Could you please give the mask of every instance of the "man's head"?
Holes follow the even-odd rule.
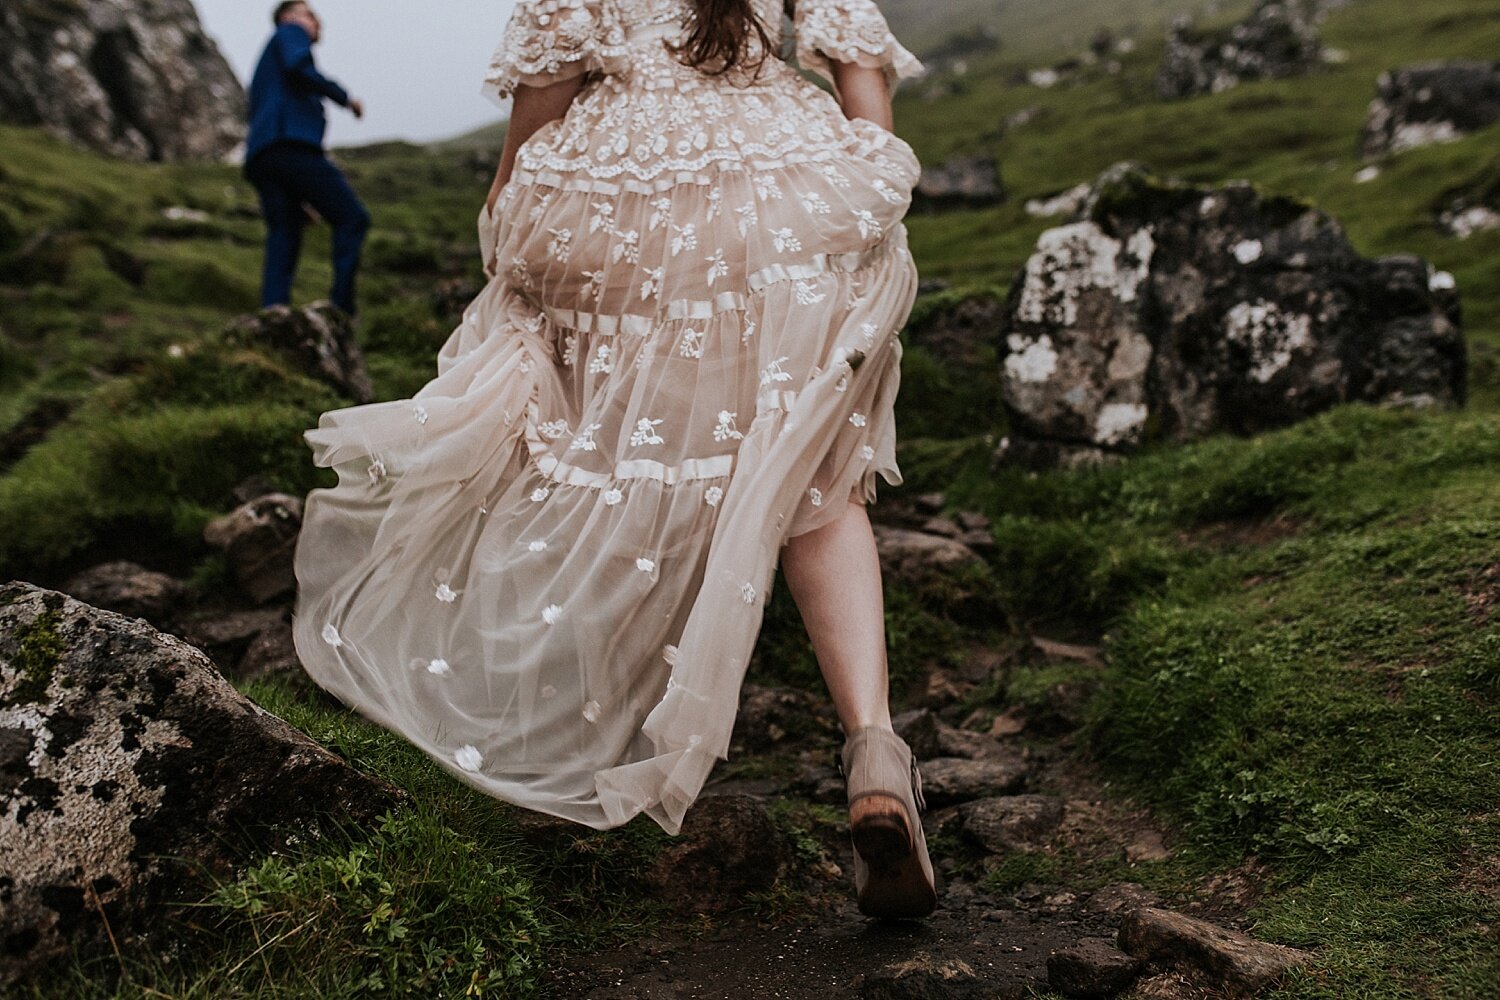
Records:
[[[298,24],[306,30],[314,43],[320,39],[321,24],[316,14],[305,0],[286,0],[277,5],[273,12],[273,23],[278,26],[289,23]]]

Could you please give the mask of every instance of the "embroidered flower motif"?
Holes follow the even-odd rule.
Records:
[[[615,206],[612,202],[606,201],[592,203],[593,214],[589,223],[589,232],[593,233],[602,228],[607,229],[612,228]]]
[[[550,440],[554,440],[567,435],[569,431],[568,423],[562,419],[557,419],[540,424],[537,431],[541,436]]]
[[[619,504],[623,499],[623,492],[617,488],[611,488],[603,493],[602,497],[603,501],[606,506],[613,506]]]
[[[863,460],[868,461],[872,461],[875,456],[875,451],[873,447],[869,445],[865,445],[860,450],[860,455]]]
[[[822,173],[830,182],[834,187],[844,188],[848,187],[851,183],[848,177],[831,164],[825,164],[821,169]]]
[[[475,746],[466,744],[455,752],[454,758],[456,763],[466,771],[477,772],[482,764],[482,756]]]
[[[543,621],[548,625],[553,625],[560,619],[563,609],[558,604],[550,604],[542,610]]]
[[[613,245],[611,253],[613,263],[618,263],[623,260],[631,264],[637,263],[639,259],[639,234],[637,230],[628,230],[630,231],[615,234],[620,240]]]
[[[782,364],[790,360],[786,355],[772,361],[760,374],[759,384],[762,389],[781,382],[791,381],[793,376],[782,368]]]
[[[430,661],[427,667],[428,672],[437,676],[448,676],[451,672],[451,668],[447,661],[441,658],[435,658]]]
[[[756,597],[756,589],[749,581],[741,584],[741,593],[742,599],[747,605],[755,603]]]
[[[664,443],[664,439],[656,433],[655,428],[663,423],[663,419],[654,419],[643,417],[637,421],[636,428],[629,440],[630,445],[637,447],[651,445],[660,445]]]
[[[725,410],[718,412],[717,421],[713,431],[714,441],[739,440],[743,439],[743,434],[735,428],[736,413]]]
[[[649,558],[641,557],[635,560],[635,565],[638,570],[645,573],[650,573],[654,571],[656,567],[655,562]]]
[[[550,495],[550,489],[545,487],[536,487],[530,495],[530,500],[535,503],[539,503],[545,501]]]
[[[826,293],[816,291],[815,287],[811,281],[802,280],[795,282],[793,286],[797,303],[801,305],[808,305],[820,303],[826,298]]]
[[[670,226],[676,233],[670,241],[671,256],[675,256],[684,251],[696,249],[698,245],[695,223],[689,223],[679,228],[674,224]]]
[[[875,336],[878,332],[878,328],[875,323],[867,321],[861,324],[859,331],[866,347],[872,346]]]
[[[547,256],[562,262],[566,262],[570,256],[572,235],[571,230],[566,228],[552,228],[547,231],[552,237],[547,248]]]
[[[557,690],[554,685],[548,684],[542,687],[539,692],[540,696],[544,699],[550,699],[556,696]]]
[[[419,425],[424,425],[428,422],[429,414],[425,406],[418,404],[413,407],[413,414],[416,421]]]
[[[823,502],[823,492],[819,489],[815,487],[809,489],[809,496],[811,504],[816,507],[821,506]]]
[[[712,220],[720,214],[722,207],[722,189],[715,187],[709,190],[707,198],[708,204],[707,219]],[[718,145],[724,145],[727,137],[720,135]]]
[[[528,550],[532,552],[538,552],[545,551],[549,544],[544,540],[538,539],[531,541],[528,545]]]
[[[728,264],[724,259],[724,252],[722,248],[716,250],[712,256],[705,258],[711,265],[708,270],[706,279],[709,284],[715,283],[718,278],[727,276],[729,272]]]
[[[746,344],[754,334],[757,328],[757,323],[752,320],[746,323],[741,335],[741,343]]]
[[[884,180],[877,178],[872,185],[874,189],[883,199],[889,203],[900,203],[903,199],[902,195],[897,192],[888,185]]]
[[[640,298],[644,300],[659,295],[664,277],[664,266],[645,270],[646,280],[642,282]]]
[[[873,214],[868,209],[855,209],[854,214],[857,220],[859,232],[862,238],[880,237],[883,228]]]
[[[446,603],[452,603],[456,600],[457,593],[445,582],[439,584],[435,591],[435,596],[437,600]]]
[[[835,390],[840,393],[847,391],[849,384],[848,376],[841,376],[835,384]]]
[[[585,720],[591,723],[597,722],[601,711],[601,706],[597,700],[590,700],[583,705],[582,710],[582,715]]]
[[[701,359],[703,355],[703,340],[705,332],[687,328],[684,332],[679,352],[684,358]]]
[[[603,288],[605,276],[605,270],[601,268],[596,271],[583,271],[583,276],[588,279],[583,287],[582,292],[585,297],[590,300],[597,300]]]
[[[610,374],[614,371],[613,360],[613,350],[609,344],[600,344],[597,349],[594,356],[591,360],[587,369],[589,374]]]
[[[577,335],[569,334],[564,336],[564,348],[561,357],[562,364],[569,367],[573,366],[577,360]]]
[[[323,628],[321,634],[322,639],[333,648],[338,648],[343,646],[344,642],[337,628],[331,623],[327,623]]]
[[[747,236],[749,230],[758,223],[758,216],[754,202],[751,201],[736,209],[736,213],[739,217],[738,228],[741,238]]]
[[[593,423],[581,430],[572,440],[569,450],[574,449],[591,452],[597,450],[597,445],[593,437],[603,424]]]
[[[866,426],[867,420],[864,414],[856,412],[850,416],[849,421],[854,427],[862,427]]]
[[[654,231],[670,219],[671,201],[668,197],[661,197],[652,202],[653,212],[648,222],[648,231]]]
[[[815,192],[808,192],[801,195],[801,200],[805,210],[811,214],[828,214],[832,211],[830,205],[822,196]]]
[[[761,200],[773,199],[778,201],[784,196],[774,174],[758,173],[753,176],[753,183],[757,197]]]
[[[802,248],[802,244],[788,226],[772,231],[772,240],[773,246],[777,252],[796,252]]]
[[[367,472],[371,485],[377,485],[387,476],[387,470],[383,459],[377,457],[371,463],[367,470]]]
[[[724,493],[723,489],[717,486],[713,486],[706,489],[704,496],[704,500],[707,505],[711,507],[716,507],[722,500]]]

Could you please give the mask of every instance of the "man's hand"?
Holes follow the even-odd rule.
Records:
[[[350,99],[349,108],[356,119],[362,119],[364,116],[364,106],[362,100],[358,99]]]

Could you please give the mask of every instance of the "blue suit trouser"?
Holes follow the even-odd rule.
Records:
[[[355,284],[363,245],[371,224],[370,215],[340,170],[315,146],[282,141],[260,151],[245,165],[245,175],[258,192],[267,231],[262,286],[262,306],[289,304],[302,244],[302,233],[307,221],[303,205],[312,207],[331,227],[334,277],[330,297],[334,304],[351,316],[356,313]]]

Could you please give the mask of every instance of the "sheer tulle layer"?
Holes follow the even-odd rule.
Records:
[[[503,283],[492,283],[441,353],[438,376],[411,399],[329,412],[308,435],[317,463],[337,469],[338,486],[310,494],[296,560],[301,592],[295,626],[298,653],[316,682],[371,718],[404,734],[460,778],[493,795],[598,828],[617,825],[642,811],[674,833],[716,759],[726,755],[741,684],[780,547],[790,534],[811,530],[836,515],[846,498],[872,499],[876,474],[898,482],[891,411],[898,383],[900,346],[891,320],[907,315],[915,294],[915,273],[899,225],[857,270],[827,272],[813,280],[815,307],[799,306],[794,282],[775,283],[750,295],[745,310],[723,313],[724,336],[753,324],[758,333],[754,357],[781,361],[769,380],[752,364],[738,365],[729,379],[749,421],[718,442],[709,431],[700,450],[685,446],[642,467],[628,417],[592,419],[633,399],[640,413],[662,400],[707,418],[715,405],[670,367],[640,366],[634,382],[604,395],[580,394],[555,360],[560,343],[581,332],[562,327]],[[558,418],[578,427],[600,422],[592,450],[566,447],[543,428]],[[644,345],[676,342],[671,320],[638,340]]]

